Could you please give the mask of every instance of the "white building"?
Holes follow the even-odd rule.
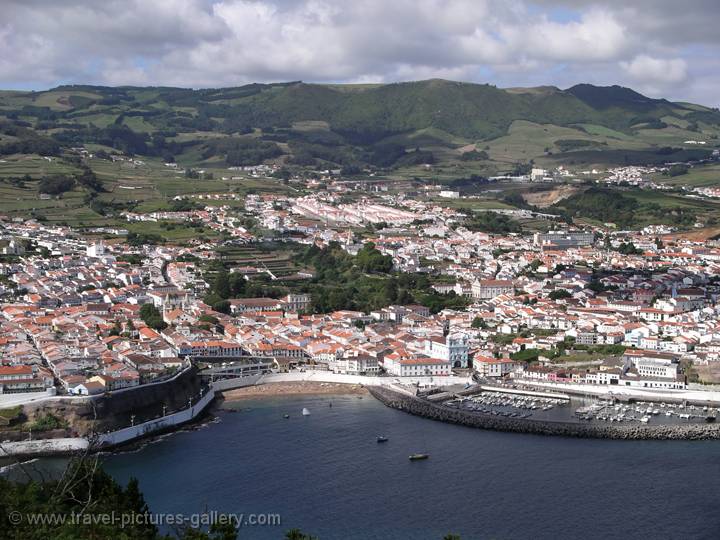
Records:
[[[476,356],[473,361],[473,366],[476,372],[482,376],[489,377],[502,377],[512,372],[517,368],[518,364],[510,359],[504,358],[497,359],[492,357]]]
[[[501,280],[489,279],[487,280],[477,280],[472,285],[472,296],[476,299],[490,299],[505,294],[511,294],[515,291],[511,280]]]
[[[468,368],[468,356],[469,350],[467,336],[460,334],[450,335],[444,338],[433,338],[427,341],[426,348],[428,356],[444,360],[450,363],[453,368]]]
[[[100,241],[89,245],[86,249],[86,255],[89,257],[97,258],[105,256],[105,245]]]
[[[451,365],[448,361],[440,359],[421,356],[410,358],[402,357],[396,354],[392,354],[384,357],[384,367],[388,374],[401,377],[422,376],[446,376],[451,374]]]

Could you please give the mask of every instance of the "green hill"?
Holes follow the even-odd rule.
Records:
[[[716,109],[646,97],[628,88],[577,85],[566,90],[550,87],[501,89],[491,85],[436,80],[378,85],[324,85],[295,82],[200,90],[164,87],[63,86],[42,92],[0,92],[0,155],[19,154],[56,155],[68,147],[88,145],[140,155],[179,160],[183,165],[217,166],[279,160],[290,166],[377,166],[385,168],[413,168],[422,163],[460,163],[465,167],[504,169],[508,163],[548,158],[571,161],[575,153],[589,154],[578,162],[602,161],[603,153],[621,150],[651,152],[664,147],[689,148],[684,141],[699,138],[709,143],[703,150],[716,146],[720,132],[720,112]],[[460,159],[462,152],[475,150],[483,159]],[[421,152],[407,158],[404,153]]]

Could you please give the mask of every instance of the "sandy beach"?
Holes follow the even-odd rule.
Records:
[[[269,383],[230,390],[223,393],[225,400],[230,401],[236,401],[249,398],[268,397],[273,397],[293,395],[339,395],[343,394],[358,395],[368,394],[367,390],[362,385],[324,382],[318,382],[302,381],[297,382]]]

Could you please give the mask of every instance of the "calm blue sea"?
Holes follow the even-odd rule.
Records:
[[[240,539],[281,539],[287,529],[297,527],[322,539],[440,540],[447,533],[459,534],[463,540],[506,539],[720,539],[720,442],[665,442],[581,440],[490,432],[429,421],[389,409],[370,397],[336,396],[268,399],[225,404],[240,409],[237,413],[219,412],[220,421],[197,430],[177,433],[136,452],[107,456],[105,468],[122,482],[136,476],[152,511],[191,514],[209,509],[236,514],[280,514],[282,522],[279,526],[247,526],[241,530]],[[410,462],[407,456],[415,451],[431,454],[427,461]],[[383,445],[375,441],[380,433],[391,439]],[[307,407],[312,415],[301,417],[302,407]]]

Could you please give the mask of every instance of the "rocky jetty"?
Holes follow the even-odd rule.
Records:
[[[608,425],[591,423],[555,422],[528,419],[510,418],[454,409],[437,404],[384,387],[368,387],[369,392],[386,406],[429,419],[484,429],[531,434],[573,437],[636,440],[699,440],[720,439],[720,424],[643,425]]]

